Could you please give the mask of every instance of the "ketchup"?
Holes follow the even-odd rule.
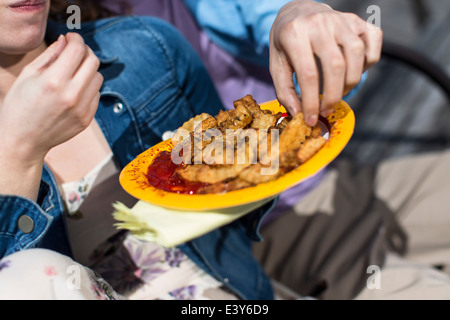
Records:
[[[176,169],[183,167],[183,164],[178,165],[174,164],[171,158],[171,153],[167,151],[163,151],[156,156],[152,164],[148,168],[147,174],[146,176],[149,184],[156,188],[164,191],[182,194],[196,194],[200,188],[207,186],[209,184],[198,182],[190,182],[183,179],[176,173]]]

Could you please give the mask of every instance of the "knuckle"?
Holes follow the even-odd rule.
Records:
[[[75,42],[79,44],[84,44],[84,40],[82,36],[79,33],[75,32],[70,32],[66,34],[66,38],[68,38],[71,42]]]
[[[280,43],[285,44],[290,43],[296,38],[298,34],[302,29],[298,27],[298,25],[297,21],[293,20],[286,23],[286,24],[282,26],[282,30],[278,33],[277,34],[277,39]]]
[[[91,85],[99,90],[103,84],[104,78],[102,74],[98,72],[94,75],[94,76],[92,80],[91,81]]]
[[[372,65],[376,63],[380,60],[381,56],[381,51],[375,51],[377,52],[373,52],[369,54],[368,54],[366,59],[368,64]]]
[[[93,55],[94,63],[95,63],[95,67],[97,70],[100,66],[100,62],[99,58],[95,55]]]
[[[88,45],[84,45],[85,49],[86,59],[87,63],[88,61],[90,65],[91,66],[95,68],[98,69],[100,65],[100,60],[90,47]]]
[[[350,42],[349,45],[348,49],[353,53],[359,55],[363,54],[365,51],[365,46],[364,42],[360,39],[355,39]]]
[[[82,117],[81,116],[79,120],[82,126],[86,128],[87,127],[88,127],[90,123],[92,120],[93,119],[89,116],[90,115],[86,113],[86,115],[85,113]]]
[[[89,125],[92,119],[90,109],[89,111],[89,106],[85,106],[77,108],[76,112],[76,116],[78,120],[79,123],[84,127],[90,126]]]
[[[83,56],[86,54],[87,50],[86,46],[82,43],[76,42],[74,43],[73,43],[70,50],[71,50],[71,54],[74,56]]]
[[[104,78],[102,74],[98,73],[99,89],[100,91],[100,89],[103,85],[104,81]]]
[[[51,93],[58,92],[62,85],[60,80],[55,77],[52,77],[46,81],[44,87],[44,91],[47,93]]]
[[[284,29],[275,39],[274,43],[278,46],[276,47],[280,49],[283,47],[287,44],[289,44],[291,40],[292,42],[293,36],[293,31],[289,29]]]
[[[97,72],[96,75],[97,80],[101,83],[103,83],[104,79],[103,75],[99,72]]]
[[[67,108],[69,109],[75,107],[78,101],[78,98],[76,94],[70,93],[66,93],[62,98],[62,103],[66,109]]]
[[[353,12],[347,12],[345,13],[346,19],[349,19],[355,22],[362,22],[364,21],[360,16]]]
[[[337,71],[341,71],[345,69],[345,62],[343,58],[339,55],[336,54],[330,58],[330,60],[329,64],[331,69]]]
[[[88,58],[93,69],[98,70],[98,69],[100,66],[100,61],[97,56],[96,56],[92,54],[88,57]]]
[[[292,20],[288,22],[283,26],[283,33],[291,33],[295,31],[297,27],[295,21],[296,20]]]
[[[322,24],[326,22],[326,17],[327,15],[322,12],[316,12],[309,14],[306,19],[307,22],[311,24],[317,25],[318,24]]]
[[[367,65],[372,66],[377,63],[378,63],[381,57],[380,54],[375,54],[373,55],[369,55],[367,58]]]
[[[302,72],[301,76],[306,82],[310,82],[315,81],[318,79],[318,73],[315,67],[310,66],[302,68]]]
[[[360,74],[356,74],[358,75],[348,76],[346,83],[346,87],[350,89],[356,86],[360,83],[361,79],[361,75]]]

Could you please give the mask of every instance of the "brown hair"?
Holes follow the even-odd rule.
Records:
[[[66,0],[51,0],[51,4],[50,8],[49,17],[50,19],[61,22],[65,21],[70,15],[66,12],[67,8],[71,5],[76,5],[80,7],[81,17],[81,21],[85,22],[113,16],[119,14],[102,5],[103,0],[98,0],[94,1],[90,0],[74,0],[70,1]],[[126,1],[120,1],[119,6],[119,10],[122,14],[124,12],[129,12],[129,6]]]

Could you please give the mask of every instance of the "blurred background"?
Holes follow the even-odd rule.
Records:
[[[366,83],[358,94],[349,101],[356,114],[356,123],[355,134],[341,156],[351,158],[360,163],[376,163],[381,160],[413,153],[450,148],[450,84],[448,78],[450,71],[450,0],[329,0],[324,2],[341,11],[354,12],[366,20],[372,15],[366,11],[370,5],[377,5],[381,10],[381,26],[383,30],[385,43],[380,63],[371,69]]]
[[[383,30],[384,38],[383,54],[380,62],[369,70],[368,79],[357,95],[352,98],[349,102],[356,114],[356,126],[354,135],[348,145],[340,156],[350,158],[358,164],[374,164],[382,160],[414,153],[438,150],[450,148],[450,0],[320,0],[337,10],[355,13],[366,21],[374,14],[367,9],[375,4],[380,10],[380,25]],[[140,11],[149,12],[144,0],[128,0]],[[122,0],[106,0],[111,5],[117,5]]]

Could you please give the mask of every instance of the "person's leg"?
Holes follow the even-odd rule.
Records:
[[[304,198],[280,217],[270,223],[261,230],[263,241],[254,245],[254,253],[264,266],[268,276],[293,290],[302,296],[312,296],[323,299],[351,299],[365,286],[368,266],[375,264],[382,264],[385,249],[384,244],[384,214],[387,210],[384,205],[372,197],[373,169],[358,171],[348,162],[341,162],[334,168],[329,170],[319,185]]]
[[[424,269],[423,265],[418,269],[416,264],[409,262],[409,272],[404,272],[408,267],[407,260],[401,260],[400,264],[389,254],[384,268],[384,258],[388,249],[403,252],[406,247],[406,257],[411,260],[446,265],[449,255],[449,217],[445,210],[449,203],[450,185],[446,183],[450,174],[448,167],[450,152],[433,154],[385,162],[374,173],[369,170],[357,171],[349,164],[341,164],[331,171],[320,186],[283,216],[262,231],[264,242],[255,245],[255,255],[261,260],[269,275],[303,295],[312,295],[327,299],[345,299],[352,298],[363,290],[359,297],[363,298],[376,295],[377,298],[392,296],[392,292],[397,291],[396,297],[415,298],[414,292],[424,289],[424,298],[432,297],[441,298],[442,287],[435,286],[434,282],[439,278],[444,289],[448,286],[447,277],[428,266]],[[373,291],[367,284],[372,275],[372,266],[381,267],[382,290]],[[409,291],[397,286],[402,280],[418,286]],[[406,230],[406,236],[395,220],[396,215]],[[397,277],[400,281],[391,281]]]
[[[450,275],[424,264],[412,262],[394,253],[387,253],[386,262],[381,269],[372,270],[371,276],[367,281],[367,286],[353,299],[358,300],[373,300],[377,299],[384,300],[424,300],[428,299],[435,300],[450,300]]]
[[[366,288],[358,295],[356,299],[450,299],[450,277],[448,273],[450,264],[450,215],[448,211],[450,204],[450,165],[450,152],[443,152],[426,154],[404,159],[398,159],[384,162],[379,168],[376,178],[376,193],[397,216],[398,220],[408,237],[408,244],[405,254],[401,257],[389,253],[386,263],[379,273],[379,288]]]
[[[5,257],[0,262],[0,300],[88,300],[111,299],[122,299],[112,290],[109,285],[99,278],[89,269],[75,262],[68,257],[52,251],[44,249],[28,249],[30,250],[21,251]]]
[[[377,173],[375,186],[377,197],[383,200],[392,211],[396,213],[398,220],[408,235],[408,248],[404,257],[411,261],[445,267],[450,265],[450,166],[450,151],[427,154],[384,162],[380,167]]]

